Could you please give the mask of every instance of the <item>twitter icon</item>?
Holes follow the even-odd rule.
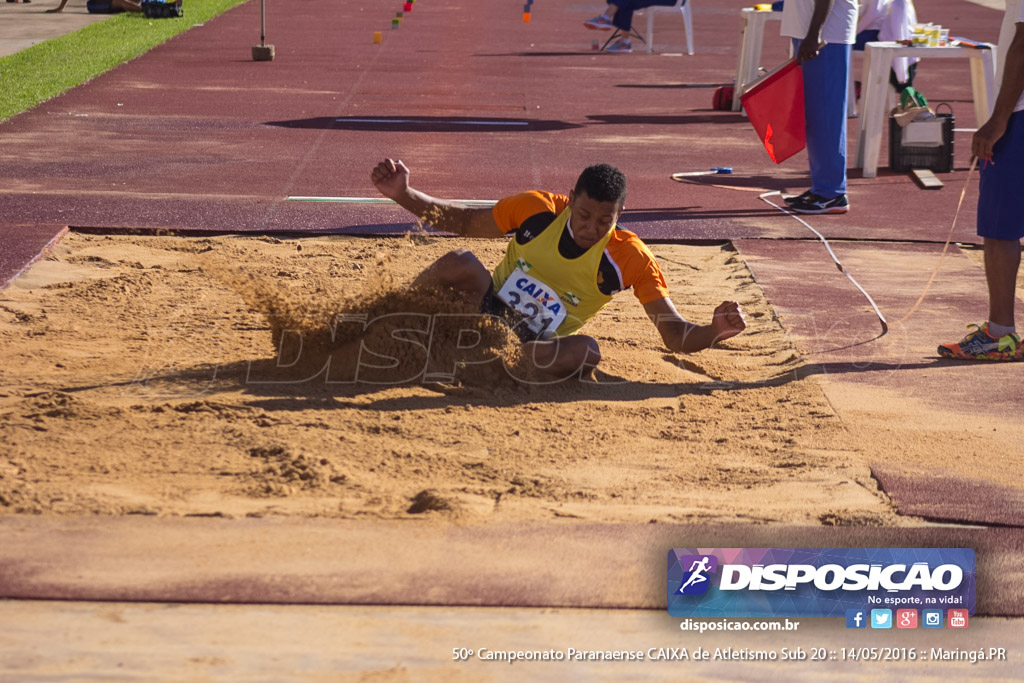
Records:
[[[871,627],[875,629],[892,629],[892,611],[889,609],[871,609]]]

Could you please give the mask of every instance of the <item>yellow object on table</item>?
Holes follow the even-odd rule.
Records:
[[[754,9],[758,11],[772,11],[772,4],[754,4]]]

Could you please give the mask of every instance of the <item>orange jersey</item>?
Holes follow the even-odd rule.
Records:
[[[606,246],[597,275],[599,290],[608,296],[631,287],[641,304],[668,297],[669,293],[663,273],[650,250],[636,234],[616,226]],[[521,244],[528,242],[549,226],[568,205],[568,196],[535,190],[513,195],[500,200],[493,209],[494,219],[503,233],[515,233],[514,238]],[[579,257],[583,252],[566,230],[559,241],[559,250],[565,258]]]

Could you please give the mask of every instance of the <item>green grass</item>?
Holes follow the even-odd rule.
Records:
[[[150,19],[139,13],[121,13],[72,33],[39,43],[21,52],[0,58],[0,121],[5,120],[56,96],[146,52],[196,24],[202,23],[247,0],[184,0],[184,16],[180,18]]]

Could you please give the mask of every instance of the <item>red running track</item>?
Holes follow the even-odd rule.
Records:
[[[389,26],[398,2],[305,0],[268,4],[268,41],[276,46],[277,60],[257,64],[248,53],[259,37],[259,5],[250,2],[0,126],[0,227],[5,241],[21,239],[14,224],[54,224],[85,227],[259,231],[381,231],[410,223],[397,208],[285,203],[287,195],[373,195],[367,169],[382,156],[402,157],[413,168],[415,185],[440,196],[494,198],[534,186],[566,192],[584,164],[605,161],[622,167],[631,182],[624,223],[651,239],[721,239],[807,236],[806,229],[757,200],[752,188],[803,190],[807,184],[805,154],[776,167],[768,158],[742,115],[710,110],[713,89],[734,76],[742,0],[694,3],[696,56],[684,56],[681,17],[658,18],[656,47],[658,54],[609,55],[591,52],[591,41],[606,34],[585,30],[581,22],[595,13],[591,3],[538,2],[527,25],[517,3],[461,3],[454,0],[421,0],[395,32]],[[818,220],[829,237],[943,240],[964,178],[962,170],[947,176],[944,192],[920,192],[903,174],[851,180],[852,213]],[[933,101],[951,101],[961,127],[972,125],[968,69],[958,61],[934,60],[922,66],[919,84]],[[1001,13],[953,0],[929,3],[927,17],[974,38],[996,40]],[[734,166],[734,176],[703,180],[743,188],[728,189],[671,182],[671,172]],[[769,67],[786,56],[776,24],[766,29],[764,64]],[[971,190],[957,239],[972,240],[975,192]],[[452,119],[529,122],[526,126],[453,126]],[[352,118],[414,118],[413,124],[353,123]],[[966,166],[967,137],[960,134],[958,167]],[[371,43],[376,30],[383,31],[383,45]]]

